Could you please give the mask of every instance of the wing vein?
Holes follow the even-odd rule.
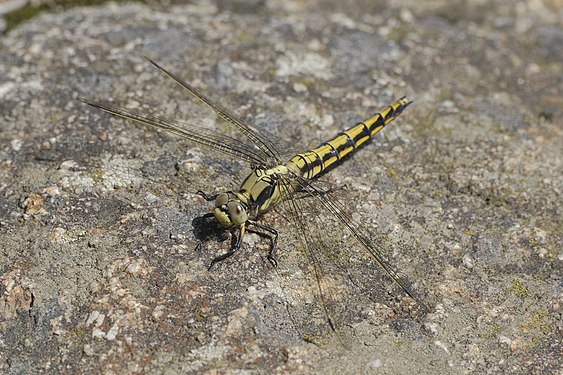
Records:
[[[180,136],[184,138],[215,149],[221,152],[235,156],[252,164],[257,165],[266,162],[266,161],[259,149],[250,146],[236,139],[205,128],[172,120],[145,112],[124,108],[107,101],[96,101],[79,97],[79,100],[91,106],[102,110],[113,115],[127,119]]]
[[[260,149],[268,158],[272,158],[279,163],[282,162],[278,151],[273,142],[268,138],[261,135],[242,120],[220,105],[214,102],[196,89],[191,85],[172,73],[168,71],[146,56],[144,57],[162,72],[173,80],[184,89],[194,96],[210,108],[225,121],[233,125],[238,129]]]

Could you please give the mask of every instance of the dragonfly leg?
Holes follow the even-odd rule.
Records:
[[[209,195],[202,191],[203,190],[198,190],[196,193],[196,194],[202,196],[207,202],[212,201],[216,199],[216,197],[220,194],[216,193]]]
[[[255,233],[263,237],[266,237],[270,239],[270,249],[267,258],[270,263],[273,267],[277,267],[278,264],[275,255],[275,253],[277,246],[278,231],[273,228],[259,224],[259,223],[250,220],[246,222],[262,231],[248,229],[249,232]]]
[[[227,252],[214,258],[208,268],[208,270],[212,270],[211,269],[215,264],[224,260],[231,256],[240,248],[242,243],[242,239],[244,235],[245,230],[245,226],[243,224],[240,228],[240,230],[239,235],[234,244],[230,248]]]

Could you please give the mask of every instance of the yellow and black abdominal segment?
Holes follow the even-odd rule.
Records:
[[[381,112],[377,113],[372,117],[344,131],[334,138],[324,143],[318,147],[308,152],[296,155],[286,164],[290,170],[295,171],[295,167],[301,172],[301,176],[308,179],[312,179],[327,168],[353,151],[372,137],[398,116],[410,103],[405,97],[403,97]]]
[[[215,202],[214,212],[205,216],[213,216],[226,229],[239,236],[227,252],[213,259],[211,265],[230,257],[240,248],[245,231],[255,232],[269,238],[271,242],[268,258],[273,265],[277,264],[274,256],[278,231],[255,221],[266,211],[280,201],[287,201],[295,223],[299,227],[309,260],[313,262],[320,294],[324,295],[317,257],[306,231],[314,228],[305,229],[307,222],[295,197],[297,190],[315,198],[321,210],[349,235],[351,239],[383,269],[388,276],[425,309],[424,303],[416,297],[409,286],[385,259],[382,252],[370,239],[367,230],[352,220],[338,200],[330,200],[316,184],[315,177],[366,142],[404,111],[410,102],[404,97],[370,118],[346,130],[312,150],[290,157],[284,164],[277,144],[267,132],[253,128],[203,95],[190,85],[149,59],[150,62],[192,95],[211,108],[223,119],[238,129],[251,143],[242,141],[212,130],[158,116],[142,111],[124,108],[107,101],[80,100],[92,106],[117,116],[172,133],[235,158],[249,162],[254,168],[237,191],[230,191],[210,196],[200,193],[206,200]],[[321,211],[314,214],[320,217]],[[331,321],[328,311],[327,318]]]

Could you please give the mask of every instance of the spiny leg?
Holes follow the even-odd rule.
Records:
[[[209,202],[215,200],[219,194],[218,193],[214,193],[210,195],[209,195],[201,190],[199,190],[195,193],[198,195],[202,196],[204,199],[205,200]],[[213,215],[211,212],[211,216],[213,216]]]
[[[224,260],[229,257],[233,255],[241,246],[245,231],[245,225],[241,225],[240,229],[239,230],[239,235],[234,245],[231,246],[229,250],[225,253],[214,258],[208,268],[210,271],[214,264]],[[235,235],[233,232],[233,236]]]
[[[253,226],[265,232],[261,232],[256,230],[248,229],[249,232],[255,233],[262,237],[266,237],[270,239],[270,249],[267,256],[268,260],[273,267],[277,267],[278,264],[275,256],[275,252],[277,247],[278,232],[273,228],[259,224],[259,223],[250,220],[246,223]]]

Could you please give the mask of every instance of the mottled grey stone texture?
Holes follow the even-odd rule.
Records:
[[[482,373],[546,374],[561,371],[562,249],[562,156],[563,74],[561,1],[506,1],[361,2],[319,1],[223,1],[152,7],[136,4],[78,8],[55,14],[40,14],[0,38],[0,372],[8,374],[53,373],[322,373],[425,374]],[[300,151],[315,145],[405,95],[415,101],[403,115],[342,165],[323,176],[325,186],[335,186],[348,210],[386,246],[386,256],[408,279],[432,310],[422,315],[408,298],[363,260],[356,247],[346,248],[331,221],[311,237],[325,237],[342,263],[359,265],[329,279],[340,298],[337,334],[329,333],[319,308],[318,289],[304,261],[295,229],[277,212],[266,215],[262,221],[280,230],[278,269],[266,262],[267,240],[249,234],[240,252],[208,272],[209,261],[227,248],[230,241],[197,219],[211,208],[196,192],[235,189],[249,167],[186,141],[110,117],[77,101],[77,97],[104,98],[227,132],[231,130],[143,59],[145,53],[251,123],[265,129]],[[368,287],[362,291],[338,286],[346,277]]]

